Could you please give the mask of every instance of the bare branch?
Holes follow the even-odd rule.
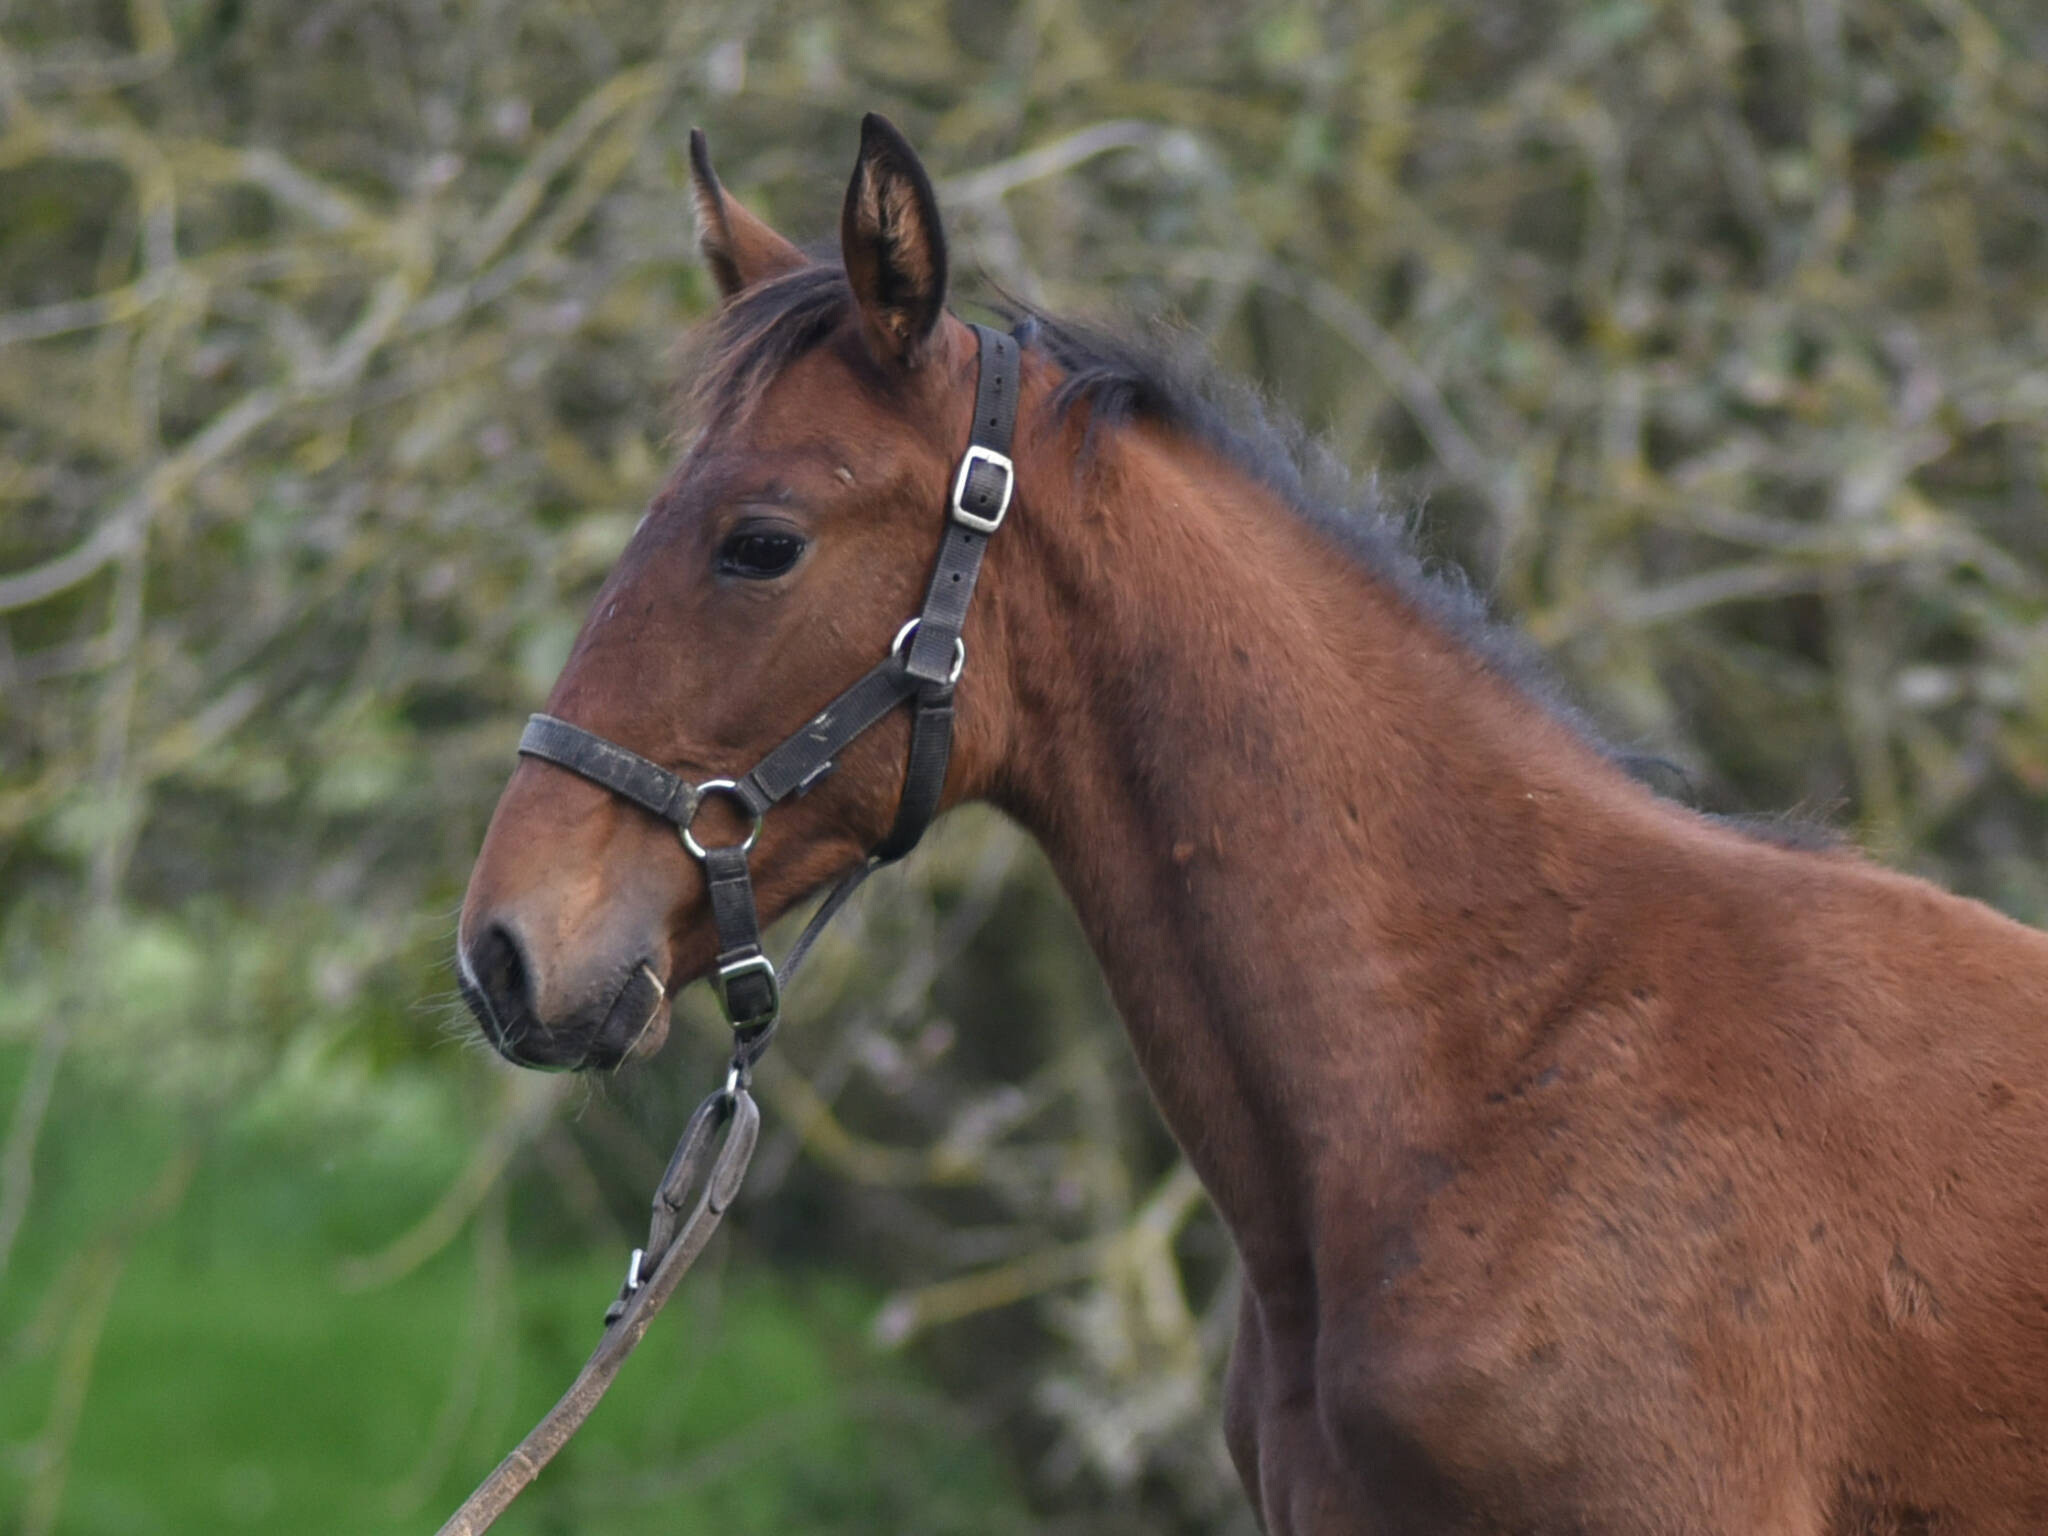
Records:
[[[5,1279],[14,1244],[30,1205],[34,1181],[34,1159],[58,1073],[72,1037],[68,1009],[59,1006],[45,1019],[16,1099],[4,1151],[0,1151],[0,1281]]]

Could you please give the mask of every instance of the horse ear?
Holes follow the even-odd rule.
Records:
[[[914,368],[944,309],[947,273],[945,244],[932,183],[917,156],[898,130],[882,116],[871,113],[863,118],[860,152],[847,193],[841,220],[842,255],[849,282],[859,304],[868,343],[880,362]]]
[[[690,155],[699,248],[718,285],[723,298],[728,300],[748,287],[808,265],[801,251],[725,193],[712,167],[703,130],[693,129],[690,138]]]

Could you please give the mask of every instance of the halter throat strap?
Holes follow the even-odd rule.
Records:
[[[944,530],[921,612],[900,629],[888,655],[738,779],[692,782],[608,739],[545,713],[529,717],[518,750],[575,773],[671,824],[704,871],[720,948],[713,984],[736,1035],[734,1069],[743,1080],[766,1047],[780,1016],[781,988],[823,928],[871,871],[910,852],[938,812],[951,755],[955,691],[967,661],[963,627],[990,536],[1002,525],[1015,493],[1015,470],[1009,455],[1016,417],[1020,374],[1018,342],[1002,332],[974,324],[980,348],[971,438],[951,481]],[[911,708],[911,735],[904,782],[892,827],[866,860],[842,878],[792,949],[780,975],[763,950],[748,858],[765,812],[823,780],[844,748],[899,706]],[[754,824],[742,843],[706,849],[693,836],[691,826],[706,798],[719,793],[734,798]]]

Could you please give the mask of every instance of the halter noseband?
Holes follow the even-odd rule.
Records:
[[[965,665],[964,621],[990,535],[999,528],[1014,496],[1015,469],[1008,455],[1017,409],[1020,349],[1012,336],[974,324],[981,351],[971,438],[953,478],[944,533],[922,610],[899,630],[887,656],[738,779],[716,778],[694,783],[598,735],[546,714],[531,715],[518,750],[577,773],[675,826],[685,849],[703,867],[719,946],[714,987],[736,1036],[733,1072],[741,1081],[766,1047],[780,1016],[781,988],[820,932],[870,872],[912,850],[937,812],[950,758],[955,688]],[[819,783],[848,744],[904,702],[911,705],[912,729],[904,784],[894,823],[882,842],[827,897],[778,971],[764,951],[747,858],[767,810]],[[740,843],[705,848],[690,830],[700,808],[714,794],[732,798],[751,821]]]

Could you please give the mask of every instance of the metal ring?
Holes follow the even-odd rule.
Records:
[[[680,824],[679,830],[682,843],[691,854],[700,860],[706,858],[706,850],[693,836],[691,828],[696,815],[710,795],[721,792],[732,796],[751,817],[751,826],[743,842],[738,845],[742,853],[750,852],[758,840],[763,819],[761,813],[753,811],[742,796],[737,782],[727,779],[706,780],[698,786],[698,799],[692,810],[690,820]]]
[[[920,617],[911,619],[901,627],[892,641],[890,649],[892,656],[903,657],[910,639],[921,623]],[[945,685],[949,687],[957,684],[964,671],[966,649],[963,637],[956,636],[954,642],[954,660]]]

